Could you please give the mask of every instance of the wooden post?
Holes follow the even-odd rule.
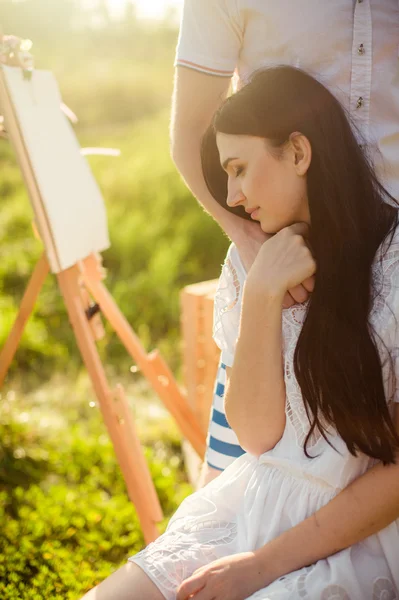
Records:
[[[33,311],[39,293],[49,272],[49,266],[44,252],[35,267],[22,299],[19,311],[11,331],[0,354],[0,386],[2,385],[17,349],[25,327],[28,320]]]
[[[105,374],[84,309],[79,287],[80,270],[76,265],[57,274],[59,284],[79,348],[93,385],[105,423],[115,450],[116,455],[125,479],[129,495],[136,508],[147,544],[159,535],[155,522],[162,520],[162,511],[141,449],[123,393],[119,387],[115,398],[109,388]],[[114,405],[116,399],[118,405],[116,409]]]
[[[134,332],[107,289],[101,282],[103,275],[98,256],[92,255],[80,264],[82,276],[91,293],[100,306],[102,312],[114,329],[129,353],[135,361],[140,370],[150,383],[166,407],[175,419],[183,434],[188,440],[198,454],[202,458],[205,452],[205,434],[201,429],[194,413],[190,408],[183,393],[180,389],[167,365],[157,351],[147,354],[138,337]]]
[[[213,300],[218,281],[212,280],[188,286],[183,289],[180,296],[181,310],[181,326],[183,342],[183,370],[189,404],[194,411],[203,431],[205,435],[208,429],[210,409],[212,404],[213,390],[220,352],[212,338],[213,322]]]

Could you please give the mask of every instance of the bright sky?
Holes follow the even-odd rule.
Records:
[[[138,16],[142,18],[162,18],[163,15],[170,6],[181,10],[183,0],[134,0],[135,6],[136,4]],[[106,0],[111,13],[116,16],[122,13],[128,0]]]

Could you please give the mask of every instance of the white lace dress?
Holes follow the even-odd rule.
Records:
[[[342,440],[332,429],[329,434],[335,450],[319,435],[314,435],[308,448],[313,459],[306,458],[303,449],[303,442],[309,426],[293,368],[293,354],[306,311],[306,304],[283,310],[282,324],[283,334],[284,372],[287,397],[286,409],[287,419],[283,437],[274,448],[259,457],[245,454],[235,460],[219,477],[184,501],[170,521],[165,534],[129,560],[139,565],[156,584],[167,600],[175,600],[177,587],[198,568],[224,556],[257,549],[283,532],[301,522],[327,503],[341,490],[376,463],[366,456],[352,457]],[[250,600],[390,600],[399,599],[399,519],[380,532],[355,545],[313,565],[288,574],[250,596]],[[374,276],[381,287],[381,294],[375,302],[369,320],[387,348],[377,341],[381,355],[386,397],[399,402],[399,392],[395,384],[395,375],[390,368],[387,351],[391,354],[399,382],[399,329],[395,322],[395,313],[399,318],[399,231],[382,262],[374,261]],[[223,359],[231,367],[238,332],[242,292],[245,275],[236,247],[232,244],[224,263],[215,302],[214,339],[223,352]]]

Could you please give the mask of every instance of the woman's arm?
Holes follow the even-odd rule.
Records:
[[[234,431],[243,449],[255,455],[259,455],[275,446],[281,437],[285,426],[285,389],[282,359],[282,294],[265,293],[253,287],[248,289],[246,283],[244,289],[240,328],[236,349],[233,368],[227,372],[224,404],[227,420]]]
[[[284,378],[282,351],[282,308],[285,295],[288,290],[305,283],[311,284],[316,270],[316,265],[310,250],[305,241],[309,228],[305,223],[297,223],[281,230],[263,244],[248,274],[244,287],[240,326],[231,376],[225,392],[225,405],[226,417],[236,434],[241,446],[252,454],[259,455],[275,446],[283,434],[286,419],[285,410],[286,396]]]
[[[265,572],[266,585],[283,575],[318,561],[359,542],[383,529],[399,517],[399,455],[396,464],[385,466],[379,464],[354,481],[325,506],[304,521],[276,538],[255,552],[255,558],[259,571]],[[399,433],[399,405],[395,405],[395,423]]]

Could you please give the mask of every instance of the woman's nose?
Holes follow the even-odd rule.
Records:
[[[235,207],[241,203],[245,200],[245,196],[239,186],[233,182],[228,181],[228,185],[227,204],[230,207]]]

